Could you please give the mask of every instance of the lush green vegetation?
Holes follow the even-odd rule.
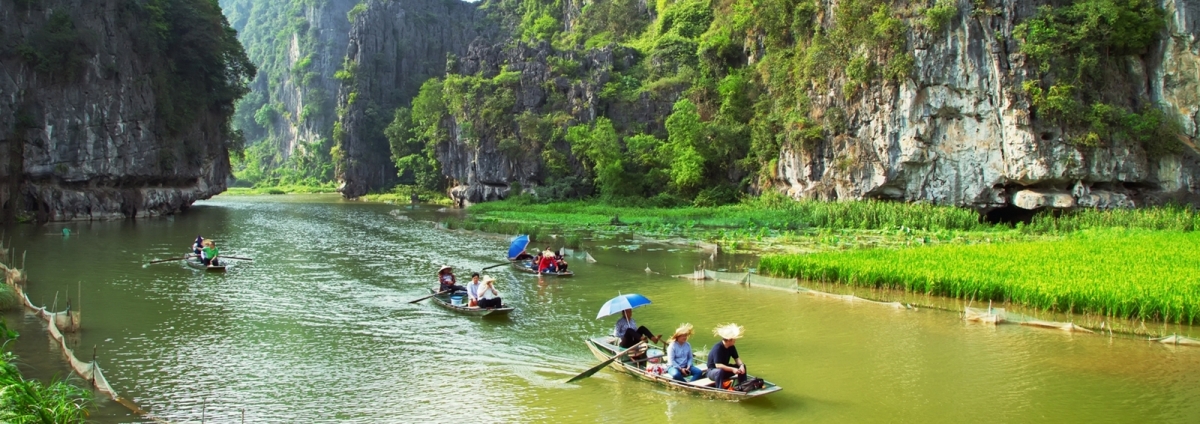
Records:
[[[291,184],[285,185],[268,185],[252,187],[231,187],[222,194],[237,195],[285,194],[335,193],[337,188],[334,182],[311,185],[295,185]]]
[[[35,380],[28,380],[23,377],[15,364],[17,360],[16,356],[6,350],[8,342],[16,339],[17,333],[7,328],[7,324],[0,321],[0,339],[4,339],[3,351],[0,355],[0,421],[8,423],[36,423],[49,424],[86,422],[87,409],[91,404],[91,392],[60,380],[47,385]]]
[[[1178,123],[1172,122],[1144,95],[1130,103],[1125,89],[1115,89],[1127,84],[1106,65],[1123,56],[1144,54],[1154,45],[1164,24],[1164,14],[1156,2],[1149,0],[1076,0],[1063,7],[1041,6],[1036,16],[1018,25],[1013,34],[1022,41],[1020,50],[1038,65],[1040,79],[1025,82],[1023,87],[1030,97],[1036,112],[1063,125],[1070,141],[1085,147],[1103,147],[1115,141],[1128,141],[1141,146],[1152,156],[1179,152],[1182,147],[1175,139],[1180,132]]]
[[[1200,244],[1200,232],[1155,232],[1124,230],[1102,230],[1075,233],[1059,241],[1048,241],[969,245],[948,245],[902,249],[876,249],[803,255],[769,255],[761,259],[758,271],[768,275],[838,281],[853,285],[902,289],[908,291],[982,300],[1009,301],[1048,310],[1090,313],[1116,317],[1194,323],[1200,316],[1200,274],[1194,266],[1200,259],[1197,249],[1181,248]]]
[[[442,191],[429,190],[416,185],[397,185],[392,190],[382,193],[374,193],[362,196],[362,200],[376,202],[382,202],[398,204],[407,204],[411,202],[411,196],[415,193],[418,197],[420,203],[448,206],[453,205],[453,201]]]

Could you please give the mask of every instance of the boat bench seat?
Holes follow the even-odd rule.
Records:
[[[715,385],[714,381],[707,378],[703,378],[693,381],[686,381],[685,383],[690,385],[702,387],[712,387]]]

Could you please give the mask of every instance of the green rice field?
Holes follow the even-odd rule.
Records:
[[[1058,240],[966,245],[952,244],[894,249],[875,249],[796,255],[768,255],[761,258],[758,272],[768,275],[824,281],[834,281],[859,286],[888,288],[968,299],[1004,301],[1049,310],[1192,324],[1200,320],[1200,232],[1134,230],[1081,230]]]

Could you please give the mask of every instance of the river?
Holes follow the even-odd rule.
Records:
[[[439,230],[429,221],[442,213],[435,208],[349,202],[328,195],[217,197],[169,218],[14,227],[8,235],[18,252],[27,251],[30,298],[36,303],[63,305],[67,294],[81,304],[83,330],[76,351],[86,361],[93,350],[114,389],[160,418],[175,422],[445,422],[777,422],[784,421],[855,422],[1200,422],[1200,348],[1166,346],[1143,341],[1011,326],[994,327],[963,322],[956,313],[932,310],[905,310],[819,298],[791,292],[671,278],[687,272],[710,255],[690,248],[635,243],[619,238],[584,241],[584,247],[598,262],[573,261],[576,278],[538,278],[502,267],[491,270],[506,301],[517,308],[507,319],[476,319],[453,314],[430,303],[406,303],[426,293],[440,264],[454,265],[462,282],[471,271],[499,263],[508,245],[504,237]],[[574,385],[563,381],[597,363],[583,343],[584,338],[611,331],[615,318],[594,319],[601,303],[620,293],[641,293],[655,302],[634,312],[639,323],[666,335],[684,321],[696,325],[692,344],[698,351],[717,341],[710,329],[726,321],[744,325],[747,334],[737,345],[751,372],[784,387],[781,392],[745,402],[714,401],[668,390],[607,370]],[[38,320],[12,312],[6,318],[23,335],[15,347],[26,375],[43,378],[69,373]],[[145,266],[148,261],[179,256],[198,233],[217,241],[224,254],[254,259],[234,262],[225,274],[197,272],[176,261]],[[143,421],[120,405],[101,398],[92,423]],[[746,258],[717,258],[730,264]]]

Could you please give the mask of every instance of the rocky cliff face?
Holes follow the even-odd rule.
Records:
[[[346,197],[357,197],[373,189],[388,188],[397,181],[397,171],[391,158],[388,142],[381,131],[391,121],[393,109],[409,103],[425,80],[445,74],[448,54],[462,56],[474,39],[496,33],[495,25],[486,23],[484,13],[473,4],[455,0],[414,0],[408,1],[366,0],[366,10],[357,15],[351,27],[346,55],[346,70],[352,77],[341,86],[338,97],[338,108],[344,110],[339,119],[340,130],[335,128],[337,178],[340,182],[339,191]]]
[[[1036,77],[1014,38],[1014,26],[1033,15],[1042,2],[996,1],[977,2],[957,1],[958,13],[943,32],[912,30],[907,35],[914,60],[914,73],[900,84],[876,85],[850,100],[834,92],[812,99],[817,113],[844,113],[846,131],[809,150],[795,145],[784,145],[772,185],[796,198],[841,199],[870,198],[930,202],[979,208],[1110,207],[1139,205],[1200,192],[1200,165],[1193,141],[1199,136],[1200,82],[1200,2],[1193,0],[1162,0],[1169,22],[1161,42],[1146,55],[1125,57],[1102,66],[1126,83],[1114,89],[1127,98],[1145,97],[1177,119],[1185,129],[1182,142],[1190,146],[1184,153],[1151,158],[1141,146],[1121,142],[1101,148],[1080,146],[1066,141],[1061,127],[1031,113],[1028,95],[1022,92],[1022,83]],[[832,17],[830,1],[823,16]]]
[[[62,220],[149,216],[173,213],[224,190],[229,171],[226,124],[233,109],[206,108],[190,115],[190,119],[167,125],[155,86],[155,67],[163,65],[146,49],[144,29],[150,24],[131,2],[114,0],[45,0],[38,2],[0,1],[0,94],[0,174],[5,182],[0,187],[0,198],[9,214],[41,220]]]
[[[276,119],[263,122],[268,126],[264,134],[250,134],[257,137],[254,141],[269,138],[275,143],[280,159],[284,161],[303,143],[313,144],[331,136],[333,125],[336,120],[336,96],[341,83],[333,77],[342,65],[349,39],[350,23],[346,15],[359,0],[324,0],[290,4],[283,0],[268,2],[257,0],[221,0],[222,5],[245,44],[256,48],[248,48],[251,58],[261,71],[250,87],[255,94],[263,96],[264,104],[277,105],[281,108]],[[269,15],[283,15],[291,20]],[[281,40],[278,34],[288,34]],[[262,107],[257,103],[249,107]]]

